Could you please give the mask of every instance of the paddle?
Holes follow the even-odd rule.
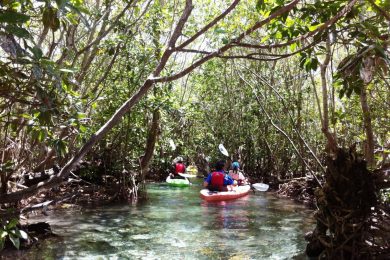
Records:
[[[269,189],[269,185],[268,184],[260,183],[255,183],[251,185],[253,186],[252,187],[259,191],[267,191]]]
[[[219,144],[219,146],[218,147],[220,152],[224,155],[228,157],[229,155],[228,151],[226,149],[223,144]],[[232,189],[232,190],[229,191],[236,191]]]
[[[229,156],[228,152],[223,145],[224,144],[219,144],[219,148],[220,152],[226,156]]]
[[[257,190],[260,191],[267,191],[269,189],[269,185],[262,183],[254,183],[256,184],[252,184],[252,187]],[[222,145],[224,144],[219,144],[219,148],[220,152],[226,156],[229,156],[228,152],[224,146]]]
[[[185,178],[194,178],[197,176],[195,175],[184,173],[178,173],[179,175]]]

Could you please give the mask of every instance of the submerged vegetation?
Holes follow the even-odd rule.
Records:
[[[222,142],[233,156],[240,159],[244,170],[251,179],[271,183],[275,187],[292,179],[309,177],[316,187],[317,226],[310,238],[315,255],[350,258],[360,255],[384,257],[389,248],[389,223],[390,119],[389,42],[390,6],[387,0],[287,1],[282,0],[216,1],[115,0],[111,1],[67,0],[12,0],[0,2],[0,197],[1,211],[26,207],[37,194],[55,193],[68,180],[93,184],[92,197],[105,191],[114,193],[109,198],[135,200],[147,179],[161,180],[167,176],[173,158],[180,155],[206,173],[208,164],[222,156],[215,147]],[[26,235],[12,224],[17,212],[11,217],[2,217],[0,245],[9,237],[14,244]]]

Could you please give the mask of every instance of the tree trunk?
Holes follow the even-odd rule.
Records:
[[[143,84],[133,96],[129,98],[99,130],[91,136],[89,140],[83,145],[75,155],[61,170],[57,175],[52,176],[49,180],[30,187],[26,189],[9,194],[4,195],[0,197],[0,203],[7,203],[17,201],[35,194],[41,189],[45,188],[47,189],[56,186],[63,181],[63,179],[69,176],[70,172],[79,162],[83,158],[87,152],[89,152],[96,143],[100,140],[115,126],[121,121],[122,117],[134,107],[138,102],[153,86],[161,72],[165,67],[170,57],[174,52],[174,48],[177,40],[181,34],[184,26],[193,8],[192,1],[187,0],[185,8],[173,32],[168,44],[168,47],[165,51],[159,63],[152,74],[145,80]]]
[[[156,109],[153,113],[153,115],[150,129],[148,134],[145,152],[143,156],[141,156],[140,161],[140,165],[141,169],[142,179],[146,179],[145,178],[149,171],[149,167],[151,160],[152,160],[155,147],[160,131],[160,113],[159,109]]]
[[[328,93],[328,89],[326,75],[327,68],[329,64],[330,60],[330,40],[328,36],[326,43],[326,56],[324,62],[320,65],[321,79],[322,93],[323,113],[323,117],[321,121],[322,123],[322,131],[327,139],[328,142],[327,147],[330,152],[335,151],[336,151],[337,145],[334,135],[329,131],[329,117],[328,98],[329,100]]]
[[[371,115],[367,100],[367,94],[366,87],[364,84],[361,90],[360,97],[360,98],[363,115],[363,119],[364,127],[366,135],[366,143],[364,148],[365,156],[366,159],[369,167],[373,167],[375,163],[374,152],[374,139],[371,121]]]

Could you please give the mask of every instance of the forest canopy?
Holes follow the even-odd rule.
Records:
[[[55,192],[57,186],[71,182],[69,176],[81,182],[97,184],[102,191],[109,187],[116,192],[115,197],[137,200],[138,189],[142,190],[146,179],[162,180],[169,174],[174,157],[183,156],[186,163],[196,165],[202,174],[207,174],[210,165],[223,156],[216,147],[224,143],[233,160],[241,160],[242,168],[251,179],[263,181],[277,186],[290,180],[305,179],[316,185],[311,195],[317,198],[317,225],[311,236],[311,250],[318,254],[327,251],[327,257],[352,256],[359,251],[365,256],[383,256],[388,246],[388,232],[380,232],[388,219],[390,155],[390,101],[389,54],[390,2],[386,0],[336,0],[332,1],[302,0],[250,0],[246,1],[168,0],[1,0],[0,6],[0,210],[30,204],[39,192]],[[18,220],[2,223],[0,249],[8,235],[15,247],[27,235],[16,228]]]
[[[221,142],[237,156],[243,159],[247,171],[259,176],[275,176],[279,178],[322,173],[321,155],[340,146],[356,145],[373,169],[388,165],[389,143],[389,26],[388,1],[285,1],[281,0],[257,1],[87,1],[76,0],[14,1],[1,1],[0,17],[1,57],[0,121],[1,165],[1,203],[31,195],[41,187],[35,186],[8,195],[15,190],[9,182],[17,182],[24,174],[58,168],[60,172],[42,187],[58,184],[87,153],[87,161],[104,163],[106,173],[123,171],[141,172],[142,180],[153,167],[152,173],[168,167],[173,156],[184,155],[194,162],[206,156],[218,157],[216,145]],[[171,140],[178,146],[175,151],[169,146]]]

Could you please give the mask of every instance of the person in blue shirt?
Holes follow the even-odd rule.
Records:
[[[208,177],[205,179],[204,183],[204,187],[208,188],[211,191],[225,191],[232,190],[231,185],[235,184],[234,183],[234,180],[229,176],[225,173],[225,161],[221,160],[216,163],[214,172],[209,173]]]
[[[239,169],[240,169],[240,165],[238,161],[236,160],[234,160],[231,167],[232,167],[233,173],[238,173]]]

